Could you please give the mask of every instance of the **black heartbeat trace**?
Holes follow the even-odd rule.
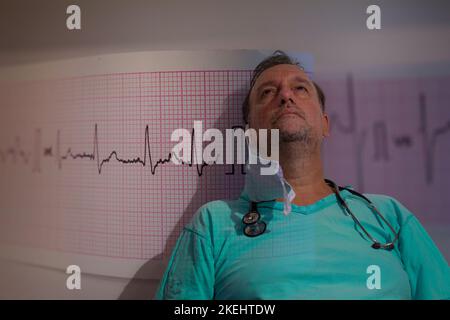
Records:
[[[155,175],[157,166],[170,163],[173,155],[181,165],[186,165],[190,167],[194,166],[194,155],[195,131],[193,127],[191,135],[192,136],[190,148],[191,150],[191,156],[190,161],[186,162],[180,159],[172,152],[168,153],[167,157],[158,159],[154,163],[151,152],[149,134],[149,126],[147,125],[145,129],[144,148],[144,158],[139,157],[128,159],[120,158],[116,150],[111,151],[108,157],[100,160],[100,155],[98,133],[98,127],[96,123],[94,129],[93,146],[92,153],[83,152],[81,153],[74,153],[71,148],[68,148],[65,154],[61,155],[60,138],[60,130],[57,131],[56,144],[56,158],[58,169],[62,169],[62,161],[70,159],[74,160],[86,158],[93,161],[96,160],[98,174],[101,174],[103,165],[110,162],[113,158],[117,161],[123,164],[140,164],[144,167],[149,164],[152,175]],[[12,157],[13,162],[17,163],[17,158],[21,159],[24,164],[28,164],[33,154],[22,149],[20,142],[20,138],[16,136],[16,142],[14,147],[10,147],[4,153],[0,148],[0,161],[5,163],[8,157]],[[41,129],[37,129],[35,133],[35,149],[33,165],[33,172],[40,172],[40,161]],[[202,163],[195,164],[198,176],[202,176],[204,172],[204,168],[212,164],[216,164],[216,162],[208,163],[202,160]],[[52,147],[45,147],[43,150],[43,157],[54,157]],[[235,175],[235,164],[231,164],[231,172],[225,172],[226,175]],[[241,174],[245,174],[244,165],[241,165]],[[242,128],[241,126],[234,126],[233,129]]]
[[[144,168],[147,164],[147,156],[148,154],[149,164],[152,175],[155,175],[156,169],[159,165],[165,164],[170,162],[173,154],[176,157],[171,151],[166,158],[159,159],[154,163],[151,153],[150,147],[149,130],[148,124],[145,129],[144,152],[143,160],[139,157],[128,159],[120,158],[115,150],[111,151],[108,157],[100,160],[99,151],[98,132],[97,125],[95,123],[93,145],[93,153],[73,153],[70,147],[63,156],[59,156],[60,135],[60,131],[57,132],[57,153],[58,167],[61,168],[61,161],[69,158],[74,159],[81,159],[86,158],[97,161],[97,170],[100,175],[104,164],[109,162],[114,157],[116,161],[125,164],[141,164]],[[188,162],[180,161],[182,165],[187,165],[191,168],[193,165],[193,156],[194,152],[192,152],[194,144],[194,139],[191,139],[191,161]],[[209,164],[203,161],[201,164],[196,164],[196,167],[198,176],[202,176],[204,168]],[[51,148],[46,148],[45,154],[52,155]],[[192,128],[192,137],[195,137],[195,132]]]

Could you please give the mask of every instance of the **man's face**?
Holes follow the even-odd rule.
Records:
[[[317,92],[312,82],[308,77],[305,72],[295,65],[281,64],[272,67],[264,71],[257,79],[250,94],[249,105],[249,127],[256,129],[279,129],[280,137],[280,142],[287,142],[302,141],[310,144],[320,142],[324,136],[329,136],[329,129],[328,116],[322,112]]]

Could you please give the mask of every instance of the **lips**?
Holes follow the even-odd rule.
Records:
[[[298,113],[296,112],[283,112],[283,113],[279,115],[276,119],[276,121],[277,121],[283,117],[289,115],[294,115],[299,117],[303,119],[304,119],[304,117]]]

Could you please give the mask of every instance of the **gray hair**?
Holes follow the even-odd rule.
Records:
[[[276,50],[273,54],[265,59],[259,63],[253,71],[252,77],[250,83],[250,87],[245,99],[242,104],[243,118],[245,123],[248,124],[249,106],[250,94],[253,87],[258,77],[266,70],[274,66],[281,64],[287,64],[299,66],[303,71],[304,69],[300,63],[294,60],[284,52],[280,50]],[[325,110],[325,96],[322,90],[318,84],[313,81],[312,82],[317,92],[321,108],[323,113]]]

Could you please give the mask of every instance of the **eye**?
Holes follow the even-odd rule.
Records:
[[[268,88],[264,89],[261,93],[261,97],[264,97],[274,92],[274,89],[272,88]]]
[[[301,91],[303,91],[308,92],[308,91],[305,86],[299,85],[301,86],[297,86],[296,89],[296,90]]]

